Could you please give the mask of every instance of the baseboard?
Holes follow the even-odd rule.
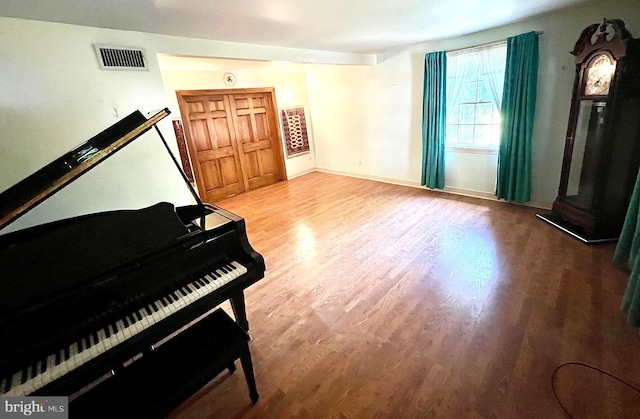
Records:
[[[311,169],[302,172],[291,175],[292,174],[287,173],[287,180],[291,180],[298,177],[314,172],[317,169]]]
[[[445,186],[445,189],[431,189],[423,186],[416,182],[407,181],[384,177],[374,176],[324,168],[317,168],[309,172],[315,171],[345,176],[370,180],[397,185],[429,190],[463,196],[505,203],[520,205],[547,210],[551,209],[553,203],[541,201],[530,201],[524,204],[507,202],[503,200],[498,200],[494,194],[480,191]]]
[[[350,172],[329,169],[321,168],[316,168],[315,171],[332,174],[340,175],[350,177],[370,180],[402,186],[405,186],[419,188],[423,188],[419,183],[383,177],[366,175]]]

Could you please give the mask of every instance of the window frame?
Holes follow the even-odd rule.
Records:
[[[467,144],[456,142],[452,144],[445,135],[445,151],[479,154],[499,154],[500,143],[494,145],[478,144]],[[480,77],[481,68],[480,60],[476,60],[476,63],[472,64],[478,69],[477,77],[471,81],[476,83],[476,101],[472,102],[467,101],[457,103],[456,107],[459,113],[460,105],[474,105],[476,109],[479,104],[486,104],[488,103],[492,105],[492,112],[500,112],[492,100],[478,100],[478,89],[480,84],[484,83],[484,79]],[[469,51],[470,53],[483,48],[497,46],[503,47],[506,55],[506,40],[485,45],[465,48],[449,52],[462,52]],[[463,125],[470,125],[474,127],[481,125],[488,125],[492,127],[497,126],[500,130],[500,121],[496,124],[492,123],[486,124],[475,122],[475,112],[474,115],[474,124],[461,124],[458,117],[458,124],[449,124],[449,116],[448,114],[446,124],[448,133],[450,125],[455,125],[459,127]],[[504,78],[504,67],[502,67],[503,75]],[[464,83],[468,83],[469,81],[465,80]],[[492,118],[496,117],[492,113]]]

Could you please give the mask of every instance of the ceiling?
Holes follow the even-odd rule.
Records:
[[[521,20],[548,12],[586,3],[594,3],[599,0],[395,0],[123,0],[1,0],[0,5],[0,16],[74,24],[95,27],[127,30],[264,45],[361,54],[375,54],[397,49],[416,43],[467,34]]]

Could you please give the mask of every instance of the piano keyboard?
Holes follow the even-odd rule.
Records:
[[[48,356],[20,371],[8,377],[2,377],[0,384],[0,396],[23,396],[32,393],[66,374],[146,329],[179,310],[200,299],[247,272],[247,268],[234,261],[165,295],[160,298],[133,311],[127,315],[61,350]]]

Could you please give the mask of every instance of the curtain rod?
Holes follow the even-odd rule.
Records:
[[[447,52],[454,52],[469,49],[477,48],[495,45],[506,42],[506,39],[498,41],[493,41],[477,45],[466,47],[459,48],[448,50],[445,51]],[[535,31],[533,32],[537,35],[541,35],[545,32],[541,31]]]

